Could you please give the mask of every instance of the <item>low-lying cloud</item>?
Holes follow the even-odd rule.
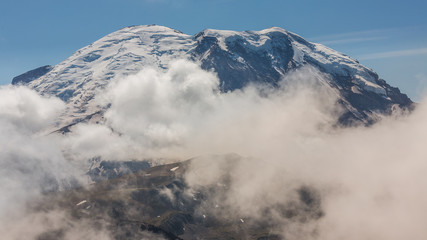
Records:
[[[59,144],[57,136],[46,136],[40,133],[45,128],[54,124],[64,105],[59,99],[42,97],[35,92],[24,87],[2,86],[0,90],[0,186],[1,193],[0,198],[0,233],[3,239],[35,239],[34,233],[41,232],[44,228],[42,218],[38,221],[31,221],[33,216],[28,207],[28,203],[39,198],[42,194],[54,192],[66,189],[76,185],[81,175],[71,162],[67,161],[64,157]],[[23,222],[30,224],[24,227]]]
[[[263,86],[249,86],[241,90],[225,93],[219,91],[219,81],[215,73],[205,71],[195,64],[187,61],[178,61],[171,65],[170,69],[165,72],[152,68],[148,68],[135,75],[112,83],[103,95],[99,98],[100,103],[112,104],[105,114],[105,125],[78,125],[70,136],[74,152],[86,153],[86,159],[91,154],[99,155],[107,159],[114,155],[116,159],[167,158],[175,158],[184,159],[212,153],[244,152],[249,155],[258,155],[256,146],[265,141],[272,142],[272,137],[278,141],[297,133],[310,135],[317,128],[327,128],[336,122],[335,115],[341,110],[336,103],[338,94],[329,88],[327,76],[312,68],[305,68],[288,74],[279,88],[273,89]]]
[[[339,128],[334,125],[342,111],[337,101],[340,95],[328,85],[329,77],[312,68],[303,68],[289,73],[278,88],[252,85],[237,91],[225,93],[219,91],[219,80],[213,72],[204,71],[194,63],[179,60],[166,71],[148,67],[135,75],[112,82],[98,101],[104,105],[111,104],[105,115],[105,121],[100,124],[81,123],[73,127],[72,132],[63,136],[39,136],[35,134],[55,118],[55,114],[36,114],[44,109],[60,109],[61,105],[57,100],[42,98],[27,89],[3,88],[1,96],[9,97],[0,103],[13,102],[15,107],[0,108],[1,132],[2,179],[9,182],[0,185],[3,192],[12,192],[1,199],[0,222],[7,221],[10,209],[20,209],[21,205],[12,204],[17,197],[27,201],[33,196],[26,192],[35,184],[43,183],[44,172],[55,173],[54,178],[65,178],[79,173],[70,173],[68,164],[99,156],[109,160],[152,159],[182,160],[201,155],[191,165],[186,177],[190,192],[227,183],[227,189],[212,195],[200,210],[219,217],[232,214],[246,224],[271,223],[287,239],[418,239],[424,239],[427,235],[424,224],[427,220],[425,203],[427,199],[426,183],[427,155],[424,145],[427,140],[427,105],[423,100],[411,114],[397,114],[387,117],[370,127]],[[22,94],[35,97],[28,104],[37,104],[27,109],[27,101],[16,105]],[[41,169],[28,175],[26,168]],[[29,129],[23,133],[20,128]],[[45,191],[37,188],[37,192]]]

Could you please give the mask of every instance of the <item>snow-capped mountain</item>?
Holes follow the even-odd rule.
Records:
[[[170,28],[156,25],[144,25],[127,27],[108,35],[76,52],[70,57],[56,66],[43,67],[43,71],[33,70],[14,79],[13,84],[25,84],[45,95],[55,95],[67,103],[67,109],[62,117],[60,126],[65,126],[93,117],[103,109],[94,102],[94,96],[114,78],[135,74],[146,66],[156,66],[166,70],[171,62],[178,59],[187,59],[198,63],[203,69],[216,71],[220,80],[221,91],[232,91],[243,87],[252,82],[276,86],[286,73],[293,69],[309,65],[330,76],[329,85],[340,94],[340,103],[348,110],[342,117],[342,122],[347,123],[355,120],[367,123],[371,121],[370,115],[374,112],[388,112],[393,106],[408,107],[412,104],[411,100],[397,89],[390,86],[373,71],[350,57],[319,44],[309,42],[297,35],[280,28],[275,27],[259,31],[246,31],[242,32],[207,29],[192,36]]]

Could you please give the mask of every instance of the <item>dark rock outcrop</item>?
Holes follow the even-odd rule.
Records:
[[[50,71],[53,67],[49,65],[47,65],[29,71],[25,73],[20,75],[13,78],[12,83],[14,85],[24,85],[44,75]]]

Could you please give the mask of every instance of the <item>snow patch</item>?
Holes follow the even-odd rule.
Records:
[[[87,203],[87,200],[84,200],[76,204],[76,206],[80,206],[81,205]]]
[[[179,170],[179,166],[175,167],[169,170],[173,172],[177,170],[178,168]]]

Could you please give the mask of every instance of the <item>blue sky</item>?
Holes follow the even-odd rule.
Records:
[[[398,87],[415,100],[419,100],[427,85],[427,0],[387,1],[363,0],[357,1],[329,0],[197,0],[34,0],[0,0],[0,84],[8,84],[14,76],[43,65],[56,65],[77,50],[116,30],[129,25],[158,24],[174,28],[188,34],[194,34],[206,28],[237,30],[259,30],[273,26],[281,27],[298,34],[311,41],[319,42],[359,60],[363,64],[371,68],[392,85]]]

